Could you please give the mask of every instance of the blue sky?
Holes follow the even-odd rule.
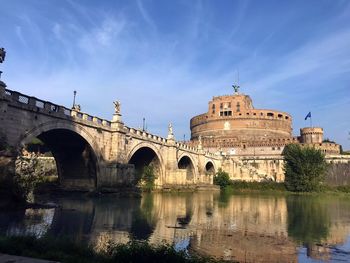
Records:
[[[28,0],[0,0],[1,9],[0,22],[0,45],[7,49],[6,63],[2,64],[3,78],[10,89],[68,106],[72,104],[73,90],[78,90],[77,101],[84,111],[110,120],[114,109],[112,101],[117,99],[121,101],[124,122],[130,127],[140,127],[145,116],[149,132],[166,136],[168,122],[173,122],[176,139],[183,140],[183,134],[190,138],[189,123],[191,117],[207,111],[207,103],[213,96],[233,93],[231,86],[237,79],[237,70],[239,70],[241,91],[251,96],[256,108],[276,109],[290,113],[293,117],[294,135],[299,134],[299,128],[310,125],[304,118],[308,112],[312,112],[313,124],[325,128],[325,136],[342,144],[346,149],[350,149],[350,15],[350,0],[262,1],[217,0],[205,1],[185,0],[119,1]]]

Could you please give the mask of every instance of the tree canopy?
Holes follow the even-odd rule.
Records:
[[[289,191],[302,192],[318,191],[324,180],[326,170],[327,166],[324,155],[321,151],[311,147],[303,147],[298,144],[289,144],[284,148],[283,154],[285,162],[284,166],[285,176],[285,183],[286,187]]]

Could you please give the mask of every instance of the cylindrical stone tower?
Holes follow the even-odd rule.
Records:
[[[322,143],[323,141],[323,128],[319,127],[306,127],[300,129],[301,141],[301,143],[311,144],[314,143]]]

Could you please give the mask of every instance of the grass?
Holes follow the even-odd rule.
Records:
[[[226,192],[237,193],[279,193],[292,194],[296,194],[297,192],[292,192],[287,190],[284,183],[279,183],[270,181],[264,182],[254,182],[238,181],[234,181],[230,180],[230,184],[223,188]],[[299,192],[301,194],[323,194],[321,193],[330,194],[350,194],[350,185],[336,186],[330,186],[325,184],[320,187],[319,191],[309,192]]]
[[[234,192],[287,192],[284,183],[279,183],[270,181],[264,182],[256,182],[236,181],[230,181],[229,185],[225,187],[226,191],[228,188]]]
[[[46,237],[38,238],[30,236],[12,236],[10,237],[0,236],[0,252],[13,255],[24,256],[49,260],[59,261],[65,263],[92,263],[127,262],[131,263],[136,262],[165,262],[169,263],[176,262],[188,262],[192,263],[207,262],[222,262],[215,259],[207,257],[203,257],[196,255],[190,256],[184,251],[177,251],[170,245],[164,245],[153,246],[146,242],[132,241],[126,244],[120,244],[108,243],[106,247],[103,251],[97,251],[93,247],[88,245],[75,243],[66,238],[60,238]]]
[[[255,182],[237,181],[232,181],[231,185],[233,188],[240,189],[260,190],[267,190],[282,191],[286,191],[286,189],[284,183],[272,182],[273,181],[259,182]]]

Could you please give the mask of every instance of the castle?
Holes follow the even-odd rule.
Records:
[[[254,108],[252,100],[250,96],[238,92],[238,87],[236,86],[234,95],[226,95],[214,97],[208,104],[208,112],[199,115],[192,118],[190,122],[191,136],[191,140],[193,144],[200,144],[203,148],[214,152],[218,151],[225,155],[240,156],[250,156],[281,155],[284,146],[290,143],[299,143],[304,146],[311,146],[319,149],[326,154],[340,154],[340,145],[332,142],[325,142],[323,139],[323,129],[319,127],[308,127],[300,129],[300,136],[296,137],[292,135],[292,117],[289,113],[274,110],[260,109]]]
[[[236,180],[254,181],[271,180],[282,182],[284,181],[283,158],[282,153],[285,146],[291,143],[297,143],[304,147],[313,147],[321,150],[325,154],[327,163],[349,163],[350,159],[340,154],[340,145],[323,139],[323,129],[320,127],[310,127],[300,128],[300,136],[293,136],[292,129],[292,116],[286,112],[264,109],[258,109],[254,108],[252,100],[250,96],[239,92],[239,86],[233,86],[235,90],[234,94],[230,95],[216,96],[208,103],[208,110],[207,112],[194,117],[190,120],[191,138],[189,144],[203,150],[222,156],[221,168],[229,174],[231,179]]]

